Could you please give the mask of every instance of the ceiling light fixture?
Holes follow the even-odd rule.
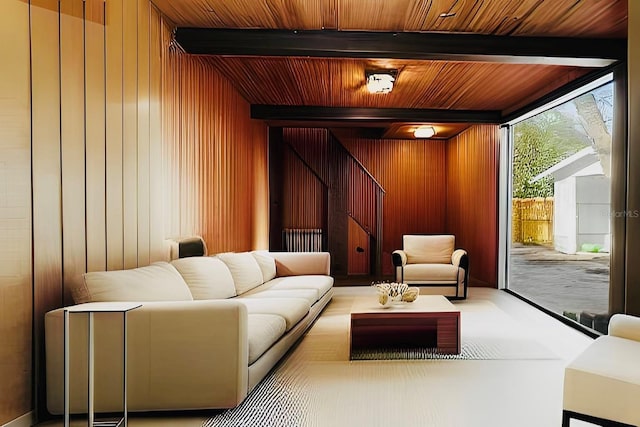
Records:
[[[370,93],[388,93],[392,91],[397,75],[397,70],[381,70],[379,71],[366,71],[365,74],[366,80],[366,84],[367,88]]]
[[[417,138],[430,138],[434,136],[436,132],[435,133],[435,129],[431,126],[421,126],[417,128],[416,128],[414,132],[414,136]]]

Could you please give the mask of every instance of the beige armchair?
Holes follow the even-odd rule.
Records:
[[[462,249],[455,249],[455,235],[403,235],[403,249],[394,251],[392,256],[396,277],[396,281],[414,285],[423,286],[442,287],[444,296],[456,299],[464,299],[467,295],[467,288],[469,264],[467,252]]]

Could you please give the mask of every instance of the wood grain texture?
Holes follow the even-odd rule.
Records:
[[[112,0],[105,3],[105,19],[109,24],[105,27],[106,89],[106,209],[106,242],[107,270],[121,269],[124,267],[123,212],[123,120],[124,109],[123,88],[123,0]]]
[[[139,143],[138,136],[138,58],[138,2],[134,0],[124,0],[123,5],[123,47],[122,58],[123,62],[122,73],[123,84],[122,88],[123,104],[122,163],[123,172],[122,176],[123,208],[122,212],[123,222],[123,244],[124,268],[135,268],[138,264],[138,147]],[[148,21],[141,24],[140,32],[144,32],[144,25],[148,28]]]
[[[506,0],[496,0],[481,2],[473,0],[434,0],[426,2],[421,0],[320,0],[260,3],[249,0],[219,0],[204,2],[200,0],[155,0],[156,5],[178,26],[191,27],[235,28],[269,28],[311,30],[331,29],[385,31],[450,31],[500,35],[543,35],[585,37],[625,37],[627,28],[627,2],[623,0],[610,0],[594,2],[577,2],[573,0],[558,0],[551,2],[528,0],[517,2]],[[442,12],[452,16],[441,18]]]
[[[165,178],[167,197],[172,202],[165,205],[165,215],[167,219],[167,237],[198,234],[203,236],[211,253],[254,249],[254,244],[266,245],[269,233],[263,219],[269,210],[266,195],[267,172],[266,163],[266,125],[250,120],[249,105],[226,79],[205,59],[187,55],[175,46],[170,46],[164,69],[166,73],[163,77],[163,135],[166,157],[165,166],[168,173]],[[255,200],[254,194],[261,196]],[[253,227],[257,222],[261,227]],[[264,155],[257,156],[256,151]]]
[[[10,0],[3,2],[0,17],[0,38],[12,41],[0,44],[0,55],[8,66],[4,66],[0,83],[0,343],[0,394],[2,401],[0,408],[0,424],[4,424],[30,411],[32,407],[32,293],[31,222],[32,218],[31,187],[31,161],[30,96],[29,5],[22,1]]]
[[[150,187],[151,150],[150,131],[150,110],[151,106],[150,83],[151,27],[150,14],[151,6],[149,0],[137,0],[137,94],[137,150],[136,155],[137,165],[137,195],[136,200],[137,222],[136,226],[137,236],[137,265],[149,265],[151,256],[150,237],[151,194]]]
[[[497,228],[498,152],[499,134],[497,126],[486,125],[476,125],[447,142],[446,169],[447,182],[446,217],[446,232],[456,235],[456,246],[468,250],[470,265],[470,277],[487,286],[497,286],[498,235]]]
[[[35,390],[35,407],[44,408],[44,379],[45,375],[44,350],[44,316],[46,312],[61,306],[63,301],[62,262],[61,174],[60,113],[60,53],[58,47],[52,49],[50,46],[59,46],[59,13],[57,0],[39,0],[31,2],[31,54],[32,66],[31,71],[32,107],[31,116],[32,132],[33,228],[33,330]]]
[[[371,255],[370,240],[369,236],[353,218],[349,218],[348,242],[348,275],[368,275],[371,273],[370,268],[370,259]],[[358,251],[359,247],[362,251]]]
[[[102,271],[106,269],[106,215],[105,194],[106,184],[105,178],[106,170],[105,154],[106,144],[105,111],[106,107],[105,88],[105,38],[104,13],[105,3],[101,0],[90,0],[85,2],[85,19],[84,23],[85,41],[85,92],[91,96],[85,96],[86,110],[86,222],[87,271]]]
[[[393,266],[391,260],[391,251],[402,248],[402,234],[432,234],[443,233],[445,228],[447,191],[446,184],[446,141],[420,141],[368,139],[354,136],[348,130],[334,134],[354,157],[358,159],[386,191],[383,204],[383,229],[382,272],[388,275],[393,273]]]
[[[149,61],[149,170],[150,213],[149,228],[150,263],[165,259],[164,246],[164,220],[162,203],[164,193],[163,189],[162,134],[162,57],[165,50],[162,40],[162,34],[163,18],[153,4],[150,9]]]
[[[272,57],[223,57],[213,56],[208,59],[225,75],[232,79],[243,96],[252,104],[293,105],[347,107],[405,108],[513,111],[572,80],[588,72],[587,68],[544,65],[506,64],[407,60],[380,60]],[[392,92],[384,95],[368,93],[364,83],[365,69],[398,69],[399,73]]]
[[[60,4],[60,79],[61,143],[62,199],[63,253],[64,304],[72,304],[71,288],[79,285],[86,270],[86,195],[85,132],[84,27],[84,0],[71,0]]]
[[[284,185],[283,192],[283,211],[282,228],[318,228],[326,230],[327,188],[320,180],[307,166],[299,156],[290,148],[284,148],[283,181]]]

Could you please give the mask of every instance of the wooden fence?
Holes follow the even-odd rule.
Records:
[[[553,197],[544,198],[538,197],[539,198],[516,199],[512,199],[512,242],[526,243],[549,244],[553,243],[553,210],[554,202]]]

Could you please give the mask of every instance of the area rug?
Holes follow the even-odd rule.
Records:
[[[282,427],[331,425],[336,423],[319,423],[318,417],[332,417],[331,413],[317,409],[328,404],[343,407],[345,401],[370,393],[380,394],[410,388],[423,396],[433,393],[432,399],[437,399],[444,385],[454,381],[463,381],[476,369],[487,370],[498,369],[492,360],[519,361],[531,363],[559,358],[550,350],[536,340],[534,335],[506,313],[488,301],[467,301],[457,304],[461,311],[461,355],[441,355],[429,349],[379,349],[360,352],[349,361],[349,306],[336,297],[336,302],[326,310],[296,348],[254,389],[243,403],[235,408],[216,413],[204,422],[204,427],[228,427],[261,426]],[[467,365],[471,363],[483,363],[482,368]],[[524,365],[518,364],[514,372],[520,372]],[[338,416],[341,420],[348,416],[348,411]]]
[[[540,344],[532,340],[512,338],[508,339],[486,339],[481,341],[467,338],[461,343],[461,354],[442,354],[431,348],[382,348],[354,350],[351,355],[351,360],[472,360],[541,360],[558,359],[556,355]]]

